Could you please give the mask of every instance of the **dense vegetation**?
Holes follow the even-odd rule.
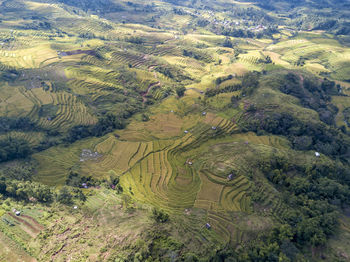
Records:
[[[335,83],[326,79],[319,84],[320,80],[303,79],[303,77],[292,73],[288,73],[281,78],[274,78],[275,75],[269,76],[265,76],[266,79],[262,79],[263,84],[267,83],[277,88],[285,94],[292,95],[299,99],[301,105],[307,108],[311,108],[317,112],[322,123],[315,121],[309,121],[305,122],[297,118],[293,114],[286,112],[279,112],[269,111],[262,107],[260,108],[252,104],[247,108],[246,120],[243,125],[245,129],[261,134],[265,132],[285,136],[289,139],[296,150],[315,150],[331,156],[342,156],[347,154],[349,145],[348,138],[341,130],[335,127],[335,116],[338,112],[338,108],[330,102],[332,95],[338,94],[340,87],[336,87]],[[243,80],[242,85],[246,87],[246,93],[251,93],[259,84],[259,76],[251,77],[248,73]]]
[[[18,118],[0,117],[0,132],[4,133],[15,130],[30,131],[32,131],[38,128],[29,118],[24,117]]]
[[[296,257],[299,252],[297,248],[302,249],[307,245],[311,245],[315,247],[325,245],[327,240],[336,230],[338,226],[338,217],[340,209],[349,204],[349,170],[340,163],[336,167],[332,167],[316,164],[312,166],[303,167],[290,165],[288,159],[280,159],[276,158],[269,163],[260,163],[260,168],[267,178],[282,192],[282,196],[285,204],[289,206],[290,210],[281,216],[282,225],[268,236],[263,236],[260,241],[255,243],[251,251],[245,252],[244,256],[248,257],[253,260],[259,259],[271,261],[278,261],[282,254],[292,260]],[[261,250],[269,250],[269,252],[261,252]]]
[[[6,138],[8,139],[0,140],[0,162],[3,162],[15,159],[29,157],[27,156],[31,153],[31,149],[27,141],[20,139]]]

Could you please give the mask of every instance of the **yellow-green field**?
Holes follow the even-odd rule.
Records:
[[[34,155],[34,159],[39,163],[38,173],[35,177],[36,180],[53,185],[64,184],[65,178],[71,171],[79,172],[83,175],[104,178],[109,177],[111,171],[121,176],[121,184],[130,196],[137,201],[157,206],[173,214],[181,214],[186,210],[205,209],[208,213],[208,219],[218,234],[233,245],[243,241],[247,231],[234,224],[229,216],[233,212],[242,212],[248,215],[253,211],[250,196],[251,182],[246,178],[245,174],[249,173],[249,159],[254,157],[251,149],[260,156],[269,155],[272,150],[281,150],[281,154],[286,154],[290,145],[286,139],[275,136],[257,136],[253,133],[235,134],[236,126],[233,122],[209,112],[204,115],[197,109],[191,97],[187,97],[187,102],[173,98],[169,98],[159,105],[151,108],[153,114],[150,120],[145,122],[135,120],[125,129],[103,137],[98,139],[88,139],[77,142],[67,147],[55,147]],[[279,198],[267,195],[269,188],[259,189],[266,194],[266,204],[271,206],[271,212],[284,212],[285,209]],[[93,160],[80,161],[80,154],[84,148],[98,152],[101,156]],[[228,180],[227,175],[234,169],[234,176],[232,180]]]

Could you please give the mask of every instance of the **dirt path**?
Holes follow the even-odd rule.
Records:
[[[153,83],[149,85],[146,91],[146,93],[145,91],[142,95],[143,101],[144,104],[147,100],[146,96],[149,94],[149,93],[152,88],[156,86],[160,86],[160,82],[159,81],[154,83]]]
[[[40,231],[28,222],[25,220],[19,217],[12,214],[13,213],[8,212],[9,217],[10,216],[19,222],[22,223],[32,230],[33,232],[37,232]]]
[[[300,74],[298,74],[298,75],[300,79],[300,85],[302,89],[304,85],[304,77]]]
[[[63,244],[60,249],[53,254],[52,254],[51,258],[53,262],[54,261],[56,256],[60,253],[61,253],[64,248],[65,248],[66,244]]]
[[[186,88],[186,90],[193,90],[198,93],[202,94],[205,92],[201,90],[196,88]]]
[[[148,67],[148,71],[150,72],[153,71],[155,67],[159,66],[157,65],[151,65]],[[154,77],[157,79],[158,79],[157,74],[155,71],[152,73],[154,73]]]
[[[161,86],[161,85],[160,81],[158,81],[154,83],[152,83],[150,84],[147,89],[142,95],[143,101],[143,103],[147,102],[147,98],[146,97],[149,93],[153,87],[157,86]],[[148,71],[150,72],[153,71],[154,68],[158,66],[159,65],[151,65],[148,67]],[[154,72],[154,77],[158,80],[158,77],[156,72],[154,70],[153,74]]]
[[[169,42],[177,40],[177,38],[175,37],[168,39],[163,42],[163,44],[169,43]]]
[[[17,221],[22,224],[21,227],[23,230],[31,236],[34,237],[38,236],[37,235],[41,230],[35,227],[25,220],[21,218],[16,216],[9,212],[8,215],[10,216]]]
[[[21,216],[30,220],[34,223],[37,228],[43,230],[44,228],[44,226],[40,224],[33,218],[29,216],[25,215],[21,215]]]

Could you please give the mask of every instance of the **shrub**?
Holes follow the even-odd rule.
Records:
[[[163,211],[159,209],[155,208],[153,208],[152,211],[152,217],[156,222],[163,223],[167,221],[168,221],[169,217],[169,215]]]
[[[71,193],[70,192],[67,187],[62,187],[60,190],[58,195],[57,196],[57,201],[63,204],[67,204],[68,205],[72,204],[72,199],[73,197]]]
[[[184,96],[186,89],[184,86],[180,86],[176,88],[176,92],[179,97],[180,97]]]

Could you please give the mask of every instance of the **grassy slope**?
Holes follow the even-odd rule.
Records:
[[[32,258],[25,252],[19,247],[17,245],[15,242],[0,232],[0,260],[12,262],[13,261],[21,261],[30,262],[37,261],[33,258]]]

